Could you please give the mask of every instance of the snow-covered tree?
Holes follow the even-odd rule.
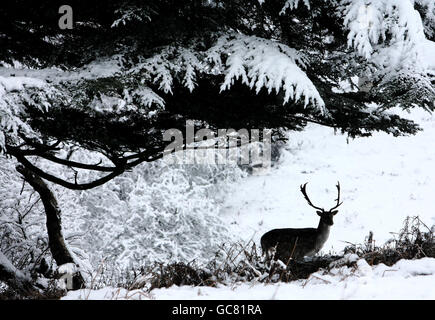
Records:
[[[434,105],[433,73],[423,59],[422,44],[432,43],[428,38],[433,37],[433,4],[429,1],[394,0],[288,1],[269,0],[205,1],[114,1],[114,2],[98,9],[79,1],[70,4],[76,13],[73,30],[60,30],[55,23],[59,17],[54,3],[47,1],[33,8],[18,1],[2,11],[1,90],[1,147],[23,164],[46,179],[69,188],[86,189],[101,185],[142,161],[152,161],[161,157],[166,144],[161,137],[162,130],[169,128],[184,129],[186,119],[197,119],[211,128],[278,128],[301,130],[308,121],[338,128],[352,136],[367,136],[374,130],[382,130],[396,135],[414,133],[419,128],[413,123],[387,111],[390,107],[400,106],[406,108],[417,106],[432,110]],[[91,182],[84,181],[77,175],[73,180],[65,181],[37,168],[32,161],[37,156],[72,167],[98,171],[106,174]],[[71,143],[102,153],[103,157],[101,164],[77,163],[58,156],[60,148]],[[43,14],[34,15],[39,9]]]
[[[431,111],[435,108],[434,17],[434,1],[422,0],[158,0],[153,1],[117,0],[104,5],[92,5],[92,1],[69,0],[74,12],[73,29],[60,30],[58,24],[60,2],[46,0],[35,3],[11,1],[0,9],[0,149],[3,155],[12,156],[31,173],[57,185],[82,191],[98,187],[112,193],[118,186],[109,184],[114,178],[136,181],[145,178],[126,172],[143,163],[160,159],[167,144],[161,134],[168,128],[186,129],[186,120],[194,120],[197,128],[272,129],[275,137],[287,130],[303,130],[308,122],[337,128],[351,137],[370,136],[373,131],[380,130],[394,135],[415,134],[419,127],[389,110],[393,107],[409,108],[418,107]],[[158,203],[165,208],[159,218],[154,197],[140,188],[118,198],[105,199],[101,191],[89,194],[91,213],[95,215],[101,208],[93,208],[98,199],[109,205],[126,205],[133,201],[152,216],[151,220],[141,220],[136,226],[162,224],[162,234],[173,234],[166,227],[175,221],[190,221],[204,226],[213,222],[213,216],[200,216],[197,221],[187,212],[173,213],[174,203],[164,198]],[[160,172],[139,185],[153,189],[153,178],[181,180],[170,186],[186,190],[191,181],[181,173],[165,172]],[[121,210],[129,221],[137,221],[135,210]],[[135,246],[127,241],[111,246],[122,254],[121,246]],[[213,207],[213,202],[189,204],[193,211],[201,205]],[[160,241],[156,245],[177,247],[177,242]],[[15,224],[10,230],[13,241],[20,232]],[[206,183],[193,198],[209,190]],[[118,230],[119,238],[126,237],[125,230]],[[143,236],[140,241],[149,243],[154,240]]]

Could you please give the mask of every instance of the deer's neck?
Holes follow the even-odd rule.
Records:
[[[328,225],[321,220],[319,223],[317,230],[317,244],[321,247],[327,240],[329,236],[330,228],[332,226]]]

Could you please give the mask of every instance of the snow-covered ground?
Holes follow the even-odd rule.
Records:
[[[299,191],[299,186],[308,181],[307,191],[314,204],[328,208],[333,206],[336,195],[335,182],[340,181],[343,204],[335,218],[335,223],[323,251],[339,252],[349,243],[362,243],[369,231],[373,231],[376,243],[380,244],[394,236],[393,232],[398,232],[407,216],[419,216],[429,227],[435,224],[435,214],[433,210],[433,191],[435,187],[435,117],[422,111],[414,111],[408,117],[417,120],[425,130],[414,136],[397,138],[376,132],[373,137],[346,141],[346,137],[327,128],[311,124],[304,132],[292,133],[288,149],[283,155],[278,166],[261,175],[248,177],[237,187],[237,192],[229,196],[221,212],[222,219],[231,226],[232,233],[245,240],[252,239],[258,243],[262,234],[272,228],[295,227],[316,227],[319,219],[314,210],[310,208]],[[153,289],[150,294],[139,290],[129,292],[120,289],[108,288],[95,291],[83,290],[68,293],[65,299],[267,299],[435,299],[435,258],[426,258],[413,261],[402,260],[392,267],[381,265],[371,267],[363,260],[359,260],[356,268],[338,267],[327,274],[315,273],[308,280],[266,285],[257,283],[241,284],[228,287],[173,287],[166,289]]]
[[[232,227],[234,233],[242,236],[244,240],[252,239],[258,243],[262,234],[273,228],[304,227],[317,227],[319,219],[314,209],[309,206],[298,189],[301,184],[308,182],[307,192],[313,204],[330,209],[334,205],[337,194],[336,183],[340,182],[342,204],[332,226],[330,236],[323,249],[326,253],[330,251],[339,252],[349,243],[362,243],[369,232],[373,231],[376,244],[381,244],[392,237],[394,232],[399,232],[406,216],[419,216],[429,227],[435,224],[434,198],[435,182],[435,117],[421,110],[416,110],[406,117],[416,120],[424,130],[413,136],[395,138],[384,133],[376,133],[371,137],[346,141],[346,136],[334,133],[333,129],[311,124],[306,131],[290,135],[289,151],[284,152],[280,165],[263,175],[249,177],[238,187],[237,193],[229,196],[221,215]]]
[[[123,289],[107,288],[92,291],[88,289],[72,291],[63,299],[69,300],[82,299],[134,299],[147,300],[151,299],[196,300],[210,299],[223,300],[238,300],[299,299],[435,299],[435,290],[432,289],[435,282],[435,258],[424,258],[416,261],[402,260],[391,267],[381,264],[371,268],[364,259],[358,260],[354,268],[342,267],[333,268],[330,273],[324,274],[320,272],[314,273],[306,280],[300,280],[289,283],[270,284],[250,283],[242,283],[231,286],[207,287],[174,286],[167,289],[155,289],[148,293],[141,290],[128,291]]]

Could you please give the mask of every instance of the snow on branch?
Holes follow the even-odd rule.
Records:
[[[0,152],[4,150],[6,141],[6,134],[12,139],[17,136],[18,132],[21,131],[30,134],[34,131],[30,127],[22,118],[22,116],[25,112],[23,104],[24,103],[36,105],[40,108],[41,106],[47,108],[49,104],[47,98],[50,94],[50,90],[45,91],[41,90],[36,90],[32,92],[32,89],[39,89],[47,87],[45,81],[38,79],[27,77],[16,77],[10,76],[8,77],[0,76]]]
[[[302,69],[306,66],[307,59],[299,52],[281,43],[253,36],[248,36],[240,34],[231,34],[219,37],[213,46],[205,51],[197,51],[190,48],[166,47],[156,54],[135,66],[132,73],[141,73],[143,83],[149,81],[159,85],[159,89],[171,94],[174,78],[178,77],[183,85],[191,91],[196,87],[196,78],[199,73],[212,74],[216,75],[220,74],[225,76],[224,81],[221,85],[221,91],[229,89],[235,81],[241,79],[242,83],[259,93],[262,88],[266,88],[270,94],[274,89],[277,94],[282,90],[284,94],[284,104],[291,99],[298,101],[304,97],[304,105],[312,104],[324,112],[324,103],[317,89]]]
[[[124,25],[128,24],[129,22],[138,21],[145,21],[143,20],[151,21],[151,17],[150,16],[152,11],[148,8],[151,12],[149,12],[143,8],[136,7],[132,6],[128,7],[124,7],[115,11],[115,15],[116,14],[121,16],[113,22],[111,26],[111,28],[115,28]]]
[[[73,70],[62,70],[55,68],[33,69],[22,66],[16,68],[12,66],[0,67],[0,151],[4,145],[4,132],[8,132],[9,136],[16,134],[19,129],[30,134],[32,129],[22,120],[25,110],[22,102],[38,108],[42,107],[48,109],[54,99],[58,102],[63,101],[65,105],[72,105],[73,100],[78,106],[81,101],[85,101],[88,97],[84,94],[82,87],[90,84],[99,88],[99,92],[92,97],[91,101],[86,101],[88,107],[97,112],[106,112],[119,113],[133,110],[141,112],[147,116],[152,116],[150,107],[159,109],[164,107],[164,100],[150,88],[142,83],[136,83],[125,77],[125,70],[122,66],[122,60],[120,55],[113,55],[94,60],[88,64]],[[120,85],[125,89],[120,93],[113,89],[109,83],[115,86]],[[157,61],[155,66],[157,70],[166,70]],[[186,78],[187,85],[191,79]],[[154,61],[158,60],[157,56]]]
[[[167,93],[172,93],[173,77],[171,71],[179,72],[178,59],[172,62],[170,57],[174,55],[176,48],[174,47],[165,47],[160,53],[156,54],[142,62],[136,65],[132,70],[133,73],[140,73],[142,77],[142,82],[152,81],[154,83],[159,84],[159,89]]]
[[[280,14],[284,14],[288,9],[291,10],[298,8],[299,2],[299,0],[286,0],[286,1],[280,12]],[[304,5],[309,9],[310,9],[310,5],[309,0],[303,0]]]
[[[302,69],[306,64],[306,60],[304,56],[295,50],[283,44],[273,41],[257,37],[241,35],[232,36],[224,36],[219,39],[215,46],[210,49],[207,53],[207,59],[212,60],[216,65],[223,64],[219,57],[226,54],[227,58],[224,64],[225,68],[225,78],[224,82],[221,86],[221,91],[229,89],[235,80],[241,79],[242,83],[248,85],[251,89],[255,88],[257,94],[262,88],[266,88],[270,94],[274,89],[277,94],[281,89],[285,92],[284,103],[288,102],[290,98],[297,101],[304,95],[304,105],[312,104],[318,107],[324,113],[324,103],[319,93],[314,85]]]
[[[121,93],[114,91],[111,87],[103,89],[92,97],[81,97],[85,100],[82,104],[99,113],[103,113],[120,114],[126,111],[131,111],[140,112],[143,116],[147,118],[151,117],[155,114],[155,110],[160,110],[164,108],[165,101],[150,88],[141,84],[134,86],[128,83],[119,82],[118,84],[123,86],[124,88]],[[73,95],[70,100],[80,101],[81,98]],[[92,99],[89,101],[86,99]]]
[[[412,46],[424,39],[424,31],[422,21],[418,12],[414,8],[414,1],[408,0],[342,0],[340,8],[344,17],[344,25],[349,29],[348,40],[349,47],[353,47],[361,55],[368,59],[378,50],[380,45],[384,43],[395,44],[399,43],[405,46]]]

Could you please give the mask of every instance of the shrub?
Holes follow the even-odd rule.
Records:
[[[352,245],[345,248],[344,253],[354,253],[363,258],[371,265],[375,265],[381,263],[390,266],[394,264],[401,259],[416,259],[426,257],[435,257],[435,240],[434,236],[435,226],[430,228],[420,220],[418,216],[406,218],[402,228],[399,232],[396,237],[388,241],[382,246],[376,246],[374,241],[372,232],[367,236],[363,245]]]

